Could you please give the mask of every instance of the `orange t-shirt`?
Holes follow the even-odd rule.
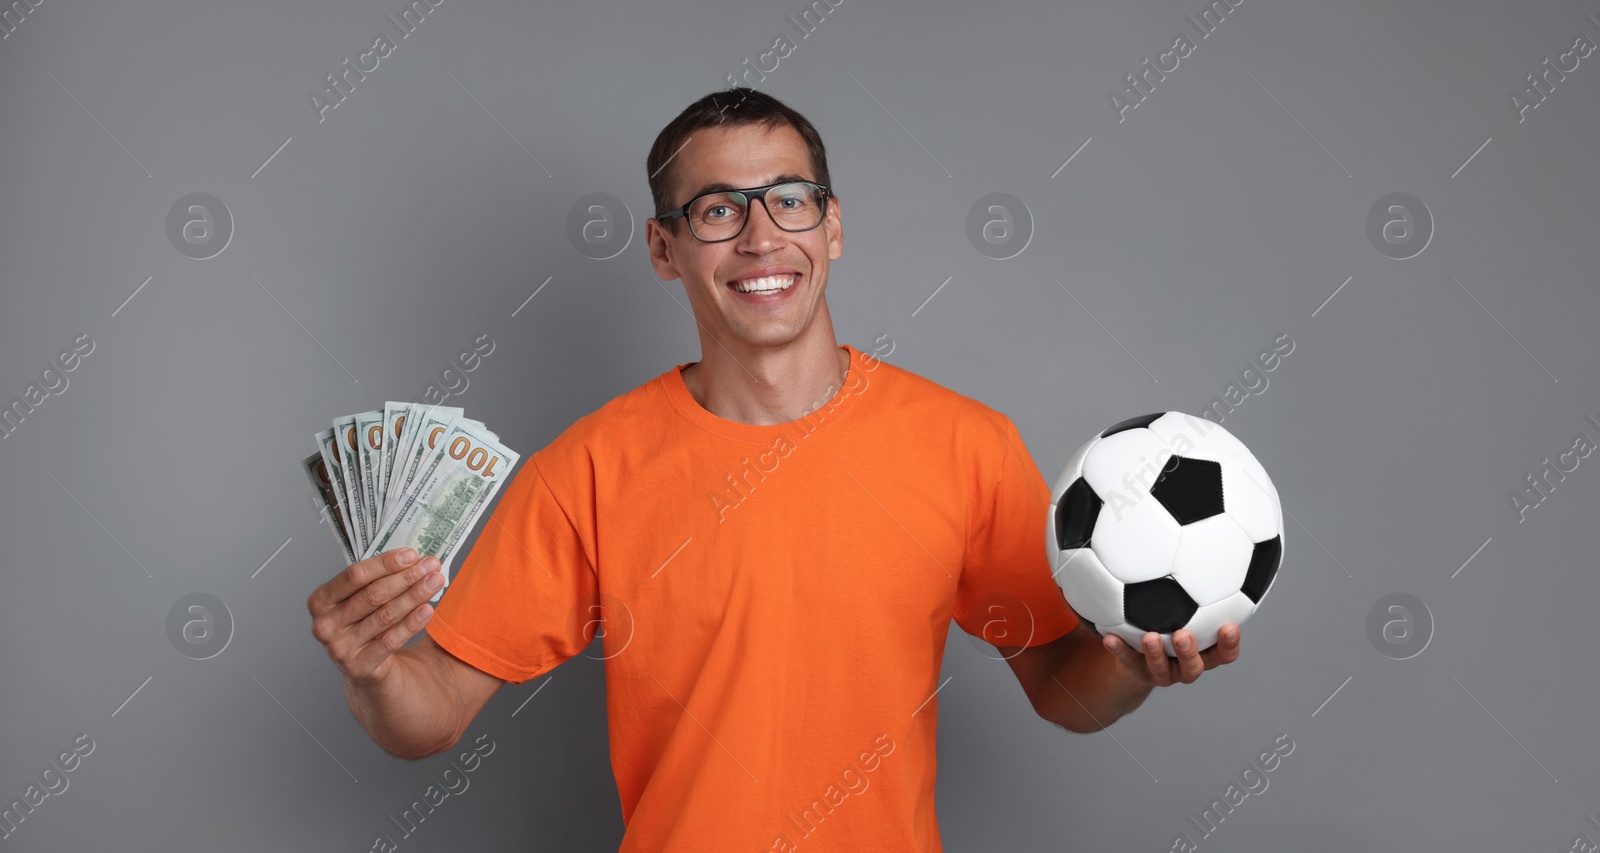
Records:
[[[845,345],[851,359],[843,386],[813,414],[785,424],[759,427],[718,417],[699,405],[686,388],[679,365],[579,419],[517,471],[426,628],[438,645],[485,672],[517,684],[542,675],[588,647],[602,618],[611,754],[626,828],[623,853],[694,851],[940,851],[935,802],[937,687],[949,623],[1002,645],[1031,646],[1058,639],[1079,622],[1054,581],[1045,548],[1049,491],[1011,420],[986,405]]]

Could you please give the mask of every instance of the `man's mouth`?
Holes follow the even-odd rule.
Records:
[[[800,273],[787,273],[785,274],[754,277],[732,281],[728,286],[740,293],[755,294],[764,294],[781,292],[790,288],[798,281]]]

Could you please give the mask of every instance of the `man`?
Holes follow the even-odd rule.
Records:
[[[603,620],[611,755],[626,824],[623,851],[940,851],[934,804],[938,673],[951,619],[970,634],[1022,644],[999,646],[1039,716],[1075,732],[1094,732],[1139,706],[1154,686],[1185,682],[1239,655],[1239,627],[1224,626],[1216,647],[1197,654],[1187,631],[1177,632],[1177,659],[1166,657],[1157,634],[1145,634],[1142,653],[1087,629],[1061,596],[1043,547],[1049,492],[1010,419],[987,406],[836,342],[825,296],[830,262],[842,256],[842,212],[820,138],[808,120],[758,90],[740,89],[702,97],[661,131],[648,160],[657,215],[646,222],[652,264],[661,279],[681,279],[698,326],[703,358],[674,368],[585,416],[523,463],[435,613],[426,603],[440,584],[436,560],[395,551],[354,564],[310,595],[313,630],[344,674],[350,710],[377,742],[393,754],[414,759],[450,749],[501,684],[539,677],[586,647]]]

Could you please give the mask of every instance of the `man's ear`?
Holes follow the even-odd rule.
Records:
[[[842,255],[843,236],[842,231],[842,217],[841,200],[836,196],[830,194],[828,211],[826,217],[828,232],[828,248],[830,260],[838,260]]]
[[[674,280],[682,277],[672,253],[673,246],[672,239],[673,235],[668,226],[654,217],[646,219],[646,238],[652,266],[658,279],[665,280]]]

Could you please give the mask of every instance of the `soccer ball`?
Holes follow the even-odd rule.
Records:
[[[1175,656],[1171,633],[1187,627],[1201,651],[1214,645],[1222,624],[1241,624],[1256,610],[1271,586],[1282,560],[1284,530],[1279,496],[1264,469],[1247,448],[1218,424],[1175,411],[1136,417],[1114,425],[1076,449],[1052,489],[1047,545],[1053,570],[1067,602],[1097,634],[1114,633],[1139,650],[1145,631],[1158,632],[1168,656]]]

